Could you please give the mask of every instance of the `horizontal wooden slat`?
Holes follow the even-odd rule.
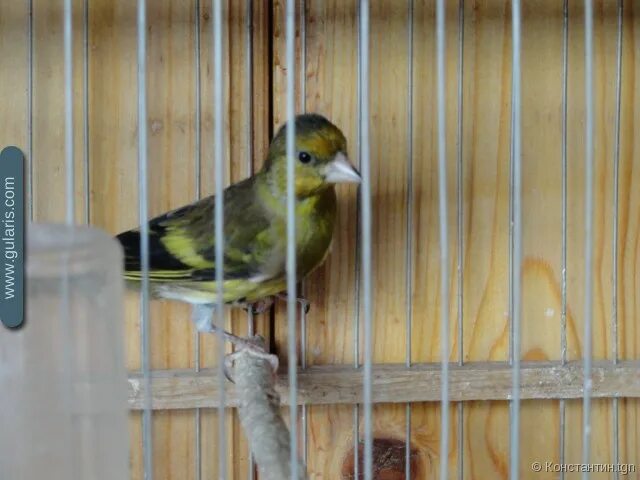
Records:
[[[418,364],[409,368],[399,364],[375,366],[373,370],[373,402],[381,403],[440,401],[440,368],[438,364]],[[218,404],[218,389],[217,372],[213,370],[203,370],[198,373],[186,370],[153,371],[152,385],[153,409],[215,408]],[[300,404],[353,404],[362,402],[362,371],[348,366],[319,366],[300,371],[298,378],[298,400]],[[511,368],[506,362],[472,363],[462,366],[450,366],[450,397],[452,401],[487,400],[509,400],[511,392]],[[521,399],[539,399],[578,398],[582,396],[583,379],[581,362],[572,362],[563,366],[557,362],[533,362],[522,364]],[[593,396],[601,398],[612,397],[640,397],[640,361],[628,361],[614,365],[609,362],[596,362],[593,369]],[[142,409],[143,404],[144,386],[140,374],[131,374],[129,378],[129,405],[132,410]],[[278,378],[278,390],[285,405],[288,398],[287,392],[288,378],[281,374]],[[238,401],[233,384],[227,382],[226,395],[229,406],[236,407]]]

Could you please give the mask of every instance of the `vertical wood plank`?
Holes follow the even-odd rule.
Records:
[[[307,0],[306,21],[306,111],[323,114],[342,130],[348,140],[348,155],[353,163],[357,163],[357,60],[357,2]],[[307,361],[308,365],[354,362],[356,241],[356,187],[339,186],[338,191],[338,219],[331,253],[324,264],[305,281],[305,295],[311,303],[311,309],[307,317]],[[308,469],[310,478],[341,478],[345,455],[354,447],[352,406],[308,406]]]
[[[616,2],[612,0],[594,1],[594,149],[594,242],[593,263],[594,267],[593,324],[593,354],[596,359],[611,358],[611,302],[612,242],[613,156],[616,62]],[[584,117],[585,113],[584,80],[584,17],[583,2],[570,2],[569,25],[568,131],[568,203],[567,288],[568,309],[572,314],[577,336],[568,336],[568,357],[572,359],[581,358],[584,341],[584,200],[585,188],[584,165]],[[598,463],[610,463],[613,459],[613,444],[611,438],[611,401],[604,400],[592,402],[591,461]],[[569,402],[567,410],[566,462],[581,462],[582,434],[582,401]]]
[[[248,139],[246,133],[247,114],[246,79],[245,39],[244,24],[246,17],[244,2],[223,2],[223,41],[224,123],[225,185],[238,181],[248,175],[247,158]],[[202,121],[201,126],[202,138],[201,186],[203,196],[215,193],[213,128],[214,124],[213,84],[214,80],[211,2],[201,2],[201,55]],[[248,450],[235,413],[229,410],[226,414],[225,424],[227,432],[226,448],[227,472],[229,478],[247,478]],[[217,477],[220,449],[218,435],[218,413],[214,410],[204,410],[202,416],[202,478]],[[203,367],[217,366],[217,341],[213,335],[201,335],[201,361]],[[228,312],[226,316],[226,329],[238,332],[246,332],[246,316],[241,312]],[[229,351],[229,345],[224,347]]]
[[[34,220],[52,222],[64,222],[66,209],[65,156],[65,118],[63,24],[63,2],[49,2],[41,0],[33,0],[33,136],[32,195]],[[82,5],[80,0],[73,0],[72,5],[73,43],[73,80],[75,89],[74,108],[74,127],[77,132],[81,132],[82,98],[79,94],[82,84]],[[82,136],[76,132],[74,146],[75,182],[73,195],[76,200],[76,221],[82,218],[83,199]],[[22,48],[28,48],[28,39]]]
[[[286,62],[286,16],[287,0],[275,0],[270,4],[271,12],[271,79],[270,83],[271,91],[272,116],[270,120],[271,131],[270,140],[280,127],[286,123],[286,96],[287,76],[291,70]],[[272,352],[278,356],[282,365],[286,365],[288,361],[288,339],[287,306],[285,302],[276,301],[272,309],[273,347]],[[300,24],[297,20],[295,28],[294,51],[295,61],[295,92],[294,96],[295,104],[294,110],[296,114],[301,113],[304,109],[303,103],[307,99],[302,99],[299,93],[301,86],[301,50],[302,46]],[[302,446],[304,441],[302,437],[301,418],[298,414],[298,445],[299,455],[302,456]],[[299,363],[301,356],[301,330],[298,322],[296,334],[297,355]],[[286,424],[290,426],[290,412],[288,407],[283,407],[280,412]],[[295,6],[296,16],[299,20],[302,2],[298,1]],[[299,295],[303,293],[297,285]]]
[[[112,1],[94,0],[89,4],[89,113],[90,135],[89,141],[90,171],[90,199],[91,223],[108,231],[114,233],[130,228],[138,221],[136,209],[130,207],[138,202],[136,161],[137,157],[136,58],[136,15],[135,4],[127,1]],[[138,320],[139,304],[137,295],[128,294],[125,299],[125,344],[127,368],[140,369],[139,343],[140,339]],[[141,415],[133,412],[130,416],[131,446],[130,462],[132,479],[143,479]]]
[[[28,4],[24,3],[3,1],[0,5],[0,56],[3,60],[3,67],[0,71],[0,103],[3,107],[4,114],[0,120],[0,149],[10,145],[18,146],[27,157],[29,144],[28,134],[29,102],[28,92],[29,70],[29,34],[28,27],[29,17]]]
[[[509,257],[509,197],[511,40],[510,29],[510,12],[507,1],[487,1],[465,2],[464,63],[465,67],[464,92],[464,153],[463,166],[465,174],[465,204],[469,205],[465,218],[464,301],[464,361],[495,360],[507,360],[509,347]],[[501,402],[472,402],[464,407],[464,479],[481,477],[506,478],[508,470],[508,406]]]
[[[94,223],[103,224],[108,230],[116,232],[137,224],[136,212],[128,207],[137,202],[137,180],[130,174],[136,164],[136,92],[129,87],[135,80],[135,10],[129,7],[91,4],[92,52],[91,77],[93,90],[91,108],[92,144],[92,177],[96,185],[94,196]],[[193,201],[195,194],[195,57],[184,52],[194,52],[195,2],[182,4],[166,1],[148,6],[148,58],[150,213],[154,215]],[[163,412],[154,415],[154,470],[157,478],[194,478],[195,472],[193,412]],[[152,301],[152,368],[187,368],[193,366],[193,327],[189,320],[189,307],[177,303]],[[247,102],[242,84],[238,83],[246,69],[242,61],[231,62],[229,52],[224,63],[232,68],[226,74],[228,175],[236,180],[245,174],[246,140],[241,136],[245,129],[239,113]],[[213,127],[210,5],[201,1],[202,126],[202,159],[201,186],[203,195],[212,193],[214,180],[211,175],[213,168],[211,133]],[[202,474],[217,471],[217,421],[215,412],[204,412],[202,416]],[[229,434],[227,441],[229,458],[245,458],[244,462],[229,461],[231,475],[246,478],[246,445],[230,413],[227,422]],[[243,25],[245,14],[234,5],[232,10],[225,6],[225,42],[237,55],[244,46],[244,31],[236,27]],[[137,311],[137,295],[132,294],[127,306],[129,367],[139,367]],[[215,366],[216,353],[213,339],[204,337],[201,342],[202,366]],[[140,458],[139,427],[132,432],[133,459]],[[123,139],[112,142],[103,132],[112,130]],[[108,202],[109,196],[117,196],[123,206],[115,208]],[[121,160],[114,179],[112,157]],[[263,36],[265,15],[258,16]],[[232,95],[236,102],[237,112],[230,109]],[[114,90],[117,94],[116,99],[104,94]],[[132,212],[128,219],[116,212]],[[120,62],[129,67],[124,74]],[[265,98],[262,84],[259,98]],[[143,475],[139,467],[134,475]],[[124,111],[127,122],[121,117]]]
[[[192,53],[194,42],[194,1],[177,4],[169,0],[147,3],[147,94],[148,116],[146,122],[149,138],[148,143],[149,213],[151,217],[191,202],[195,199],[195,127],[193,110],[195,90],[195,59]],[[188,368],[193,366],[193,326],[190,321],[189,306],[175,302],[152,301],[150,311],[151,369]],[[192,479],[195,475],[194,437],[195,431],[192,411],[182,412],[159,412],[154,414],[153,435],[154,473],[157,478],[179,478]]]
[[[456,268],[457,260],[457,154],[458,96],[457,92],[459,51],[458,2],[448,2],[446,6],[445,40],[446,44],[446,112],[448,233],[450,298],[446,306],[441,303],[440,278],[441,273],[439,208],[437,118],[435,11],[435,1],[414,1],[413,75],[411,86],[413,95],[412,112],[413,132],[412,136],[413,166],[408,182],[412,182],[412,216],[409,227],[412,250],[408,261],[412,271],[411,324],[411,358],[413,362],[441,362],[440,332],[443,307],[449,310],[450,360],[455,361],[459,358],[457,336],[458,313]],[[411,404],[411,442],[419,457],[418,472],[412,472],[413,478],[437,478],[444,449],[440,443],[440,420],[442,409],[438,403]],[[448,453],[449,478],[458,478],[457,464],[458,450],[458,413],[456,405],[451,404]]]
[[[523,360],[560,359],[561,274],[562,216],[562,121],[563,9],[562,2],[546,1],[533,4],[524,2],[522,16],[522,166],[523,210],[522,329],[521,351]],[[559,402],[522,402],[520,445],[521,453],[520,478],[540,478],[540,473],[532,470],[530,465],[535,461],[559,461],[560,445]],[[571,322],[568,334],[575,338],[575,331]],[[546,68],[539,68],[543,62]]]
[[[636,2],[625,2],[623,25],[622,81],[620,146],[619,192],[618,279],[618,349],[621,359],[640,359],[640,329],[637,322],[640,317],[640,305],[637,299],[640,280],[640,191],[637,187],[640,183],[640,141],[636,133],[640,124],[640,47],[640,8]],[[640,402],[637,398],[620,400],[619,431],[620,463],[640,465]]]
[[[268,54],[268,11],[264,2],[253,2],[252,23],[253,52],[251,79],[247,75],[246,2],[233,2],[223,3],[223,35],[225,115],[225,184],[236,182],[250,175],[249,160],[249,145],[253,150],[252,169],[257,171],[266,155],[269,127]],[[202,145],[201,186],[203,195],[214,194],[213,121],[213,56],[211,3],[201,1],[201,31]],[[248,475],[249,451],[235,411],[228,411],[226,421],[228,474],[230,478],[245,479]],[[204,410],[202,417],[202,479],[217,476],[218,440],[217,412]],[[203,367],[214,367],[217,363],[217,349],[215,337],[208,335],[201,335],[201,363]],[[247,331],[247,315],[241,309],[227,313],[227,328],[237,334],[245,335]],[[269,339],[269,313],[255,317],[256,332]],[[253,97],[248,98],[247,80],[253,82]],[[253,124],[252,130],[247,129],[249,122]],[[254,108],[248,108],[251,101]]]
[[[370,68],[369,89],[370,131],[372,206],[372,291],[373,363],[405,362],[406,352],[406,255],[407,233],[404,213],[407,208],[406,192],[408,183],[407,166],[407,92],[405,87],[408,83],[407,54],[408,13],[404,4],[400,9],[396,1],[379,0],[370,3]],[[373,428],[374,446],[381,440],[398,439],[404,442],[405,430],[404,425],[405,409],[404,405],[376,405],[373,409]],[[380,460],[379,455],[374,455],[374,467]],[[360,432],[364,432],[363,418],[361,417]]]

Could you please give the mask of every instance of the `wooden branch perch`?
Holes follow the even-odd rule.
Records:
[[[280,405],[280,397],[275,388],[276,380],[275,369],[277,365],[277,357],[265,353],[264,342],[260,337],[254,337],[251,341],[256,346],[241,346],[239,350],[227,357],[227,364],[235,383],[235,393],[238,399],[238,414],[260,473],[260,478],[267,480],[291,479],[292,474],[290,461],[291,447],[289,431],[281,416]],[[306,468],[299,460],[296,478],[300,480],[307,480]]]

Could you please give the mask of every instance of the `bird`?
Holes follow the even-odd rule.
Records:
[[[286,288],[287,210],[287,173],[286,134],[288,125],[283,124],[272,139],[262,168],[253,175],[229,186],[223,191],[224,209],[224,249],[223,300],[226,305],[238,306],[258,312],[269,307],[275,297],[281,297]],[[215,332],[212,319],[217,299],[214,214],[215,194],[157,216],[148,221],[148,274],[149,290],[151,297],[184,302],[193,305],[192,318],[200,332]],[[347,153],[347,141],[342,131],[325,117],[315,112],[295,116],[295,182],[296,278],[299,282],[322,264],[329,253],[336,224],[337,206],[336,185],[343,183],[361,183],[361,175],[350,162]],[[124,252],[124,277],[129,288],[140,288],[142,279],[140,227],[119,233],[116,237]],[[233,335],[223,332],[233,341]]]

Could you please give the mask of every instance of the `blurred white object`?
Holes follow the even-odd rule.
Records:
[[[26,230],[26,319],[23,329],[11,331],[0,325],[0,479],[13,480],[124,480],[129,478],[126,382],[123,347],[123,304],[122,253],[116,241],[101,231],[91,227],[30,224]]]

